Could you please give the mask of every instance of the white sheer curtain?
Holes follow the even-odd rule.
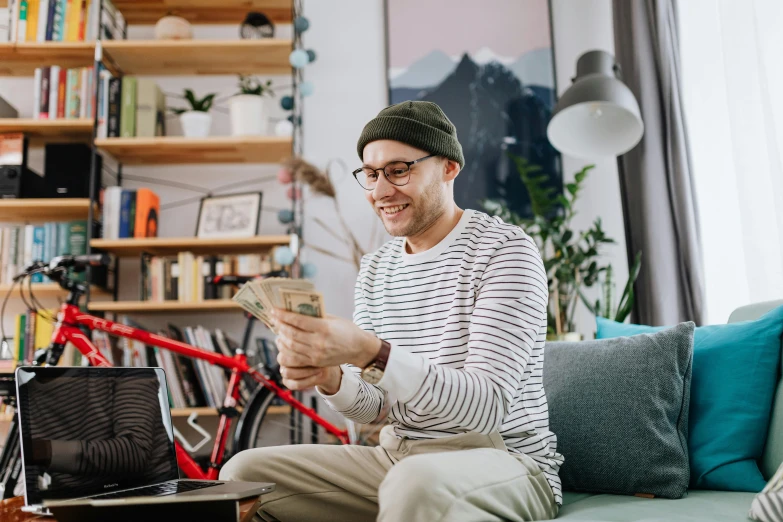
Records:
[[[746,303],[783,298],[783,0],[680,0],[678,8],[684,100],[699,210],[705,268],[707,319],[710,323],[724,323],[733,309]]]

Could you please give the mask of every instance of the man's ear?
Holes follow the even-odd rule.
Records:
[[[444,166],[444,181],[451,181],[455,179],[459,173],[461,169],[459,163],[453,160],[446,158]]]

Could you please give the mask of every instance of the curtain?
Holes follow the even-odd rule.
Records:
[[[679,4],[684,102],[691,137],[696,193],[701,216],[708,318],[710,322],[725,322],[732,310],[741,305],[783,297],[783,125],[783,3],[779,0],[754,0],[750,2],[738,2],[734,0],[686,0]]]
[[[643,256],[642,269],[635,286],[637,302],[633,320],[642,324],[669,325],[688,320],[701,324],[704,319],[704,283],[698,219],[680,84],[680,63],[675,5],[674,0],[613,0],[613,9],[616,57],[621,69],[621,78],[631,89],[639,102],[645,133],[639,145],[618,159],[629,260],[640,250]]]

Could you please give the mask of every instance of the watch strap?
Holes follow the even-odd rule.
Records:
[[[390,353],[391,347],[390,343],[380,338],[381,343],[381,347],[378,354],[374,360],[367,367],[374,367],[379,370],[384,371],[387,365]]]

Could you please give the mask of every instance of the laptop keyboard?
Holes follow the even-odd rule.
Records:
[[[122,498],[144,496],[163,496],[187,492],[210,487],[222,485],[222,482],[210,481],[172,481],[155,485],[93,496],[92,498],[100,500]]]

